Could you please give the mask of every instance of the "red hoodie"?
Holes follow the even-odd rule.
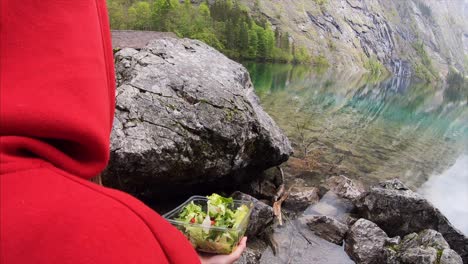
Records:
[[[0,262],[5,264],[16,263],[182,263],[200,263],[199,258],[183,235],[157,214],[137,200],[126,194],[91,183],[89,179],[102,171],[106,165],[109,157],[109,142],[114,110],[114,79],[113,60],[105,0],[0,0],[0,206]]]

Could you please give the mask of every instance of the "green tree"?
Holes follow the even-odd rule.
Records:
[[[111,0],[107,2],[107,6],[110,20],[110,24],[111,28],[116,29],[125,29],[125,19],[124,6],[120,3],[117,1],[113,1]]]
[[[134,29],[143,30],[147,30],[151,29],[151,8],[149,3],[144,1],[140,2],[136,2],[133,4],[131,6],[128,10],[128,24],[130,28]]]
[[[216,49],[221,51],[224,50],[224,46],[223,45],[218,39],[214,33],[209,31],[207,31],[203,32],[197,33],[192,36],[192,38],[200,40],[211,46]]]
[[[265,32],[265,30],[261,27],[255,24],[254,24],[253,28],[256,32],[257,38],[258,38],[257,43],[257,58],[264,60],[267,58],[267,42]]]
[[[275,37],[274,33],[271,28],[271,24],[270,23],[266,23],[265,28],[265,52],[266,58],[271,59],[273,59],[273,49],[275,46]]]
[[[153,24],[153,29],[161,31],[168,31],[172,28],[173,21],[173,17],[170,16],[171,11],[177,10],[180,5],[179,1],[175,0],[156,0],[153,4],[151,15]]]
[[[247,53],[249,46],[249,30],[247,22],[243,22],[240,27],[239,33],[239,37],[238,46],[241,53],[243,57],[247,57]]]
[[[249,45],[247,51],[247,58],[251,59],[255,59],[257,56],[258,38],[257,33],[255,29],[251,29],[248,31]]]
[[[280,43],[280,48],[285,51],[288,52],[290,52],[290,46],[289,37],[290,37],[288,32],[284,32],[286,33],[281,34]]]
[[[311,61],[311,57],[306,48],[304,47],[294,48],[294,61],[297,63],[302,63],[309,62]],[[324,63],[326,62],[321,58],[325,58],[323,56],[319,56],[317,61],[315,62],[317,66],[326,66],[324,65],[328,63]]]

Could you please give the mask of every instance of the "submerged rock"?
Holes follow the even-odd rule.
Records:
[[[161,196],[172,194],[182,186],[190,186],[196,184],[204,188],[210,184],[219,187],[220,182],[231,186],[246,178],[253,171],[258,172],[286,161],[293,150],[287,138],[270,117],[263,111],[254,92],[247,70],[240,64],[231,60],[202,42],[188,39],[164,38],[152,41],[147,46],[140,50],[125,48],[115,54],[117,83],[115,120],[111,140],[111,154],[109,166],[104,174],[105,183],[136,195],[150,197],[157,193]]]
[[[396,179],[392,180],[386,181],[371,189],[359,202],[358,206],[361,216],[374,222],[380,226],[391,236],[403,236],[409,233],[415,232],[419,232],[424,229],[432,229],[440,232],[451,248],[457,252],[462,257],[464,264],[468,263],[468,238],[463,235],[460,231],[453,227],[444,215],[428,201],[418,194],[407,188],[403,183]]]
[[[297,220],[286,220],[282,226],[274,225],[271,233],[267,234],[269,246],[263,253],[259,263],[262,264],[282,264],[286,263],[303,264],[309,264],[313,263],[322,264],[332,263],[349,264],[353,263],[345,253],[342,247],[329,242],[315,235],[308,227],[308,226]]]
[[[348,226],[335,219],[331,217],[325,216],[308,216],[304,218],[307,225],[312,232],[316,235],[330,242],[334,243],[338,245],[343,245],[343,240],[345,235],[348,230]]]
[[[299,212],[305,210],[309,206],[316,203],[320,200],[319,193],[319,189],[315,187],[297,186],[289,190],[288,196],[283,203],[283,207],[292,211]]]
[[[388,237],[386,233],[374,223],[364,219],[360,219],[351,226],[346,239],[345,250],[354,261],[359,264],[377,264],[384,263],[384,248],[385,242]]]
[[[231,195],[235,199],[250,201],[252,202],[254,206],[251,215],[248,228],[245,234],[250,237],[253,237],[261,233],[269,224],[273,222],[274,217],[273,208],[270,206],[264,203],[249,195],[240,192],[236,192]]]
[[[305,215],[324,215],[332,217],[342,222],[347,223],[355,222],[349,214],[353,210],[354,206],[352,202],[347,199],[339,198],[334,192],[328,191],[320,200],[319,202],[312,205],[307,208],[304,212]]]
[[[333,192],[342,198],[348,199],[353,201],[358,199],[363,195],[365,191],[364,187],[360,183],[356,183],[352,180],[345,176],[341,175],[339,176],[334,176],[327,179],[326,183],[329,190]]]

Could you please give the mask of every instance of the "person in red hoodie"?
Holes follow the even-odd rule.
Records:
[[[105,0],[77,0],[73,1],[55,0],[0,0],[0,264],[26,263],[58,263],[62,264],[91,263],[233,263],[240,255],[245,247],[245,237],[232,255],[199,257],[185,237],[159,215],[131,196],[119,191],[100,186],[88,181],[103,170],[109,160],[109,143],[114,111],[114,79],[113,58]]]

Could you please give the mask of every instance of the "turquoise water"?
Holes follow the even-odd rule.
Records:
[[[468,152],[468,111],[467,100],[468,88],[452,89],[443,85],[435,86],[394,77],[381,81],[373,81],[368,78],[342,72],[317,72],[308,67],[277,64],[246,63],[257,93],[264,108],[285,132],[292,142],[295,153],[285,167],[286,174],[293,178],[302,178],[307,183],[316,184],[329,175],[343,174],[369,184],[373,184],[384,179],[399,178],[415,190],[432,178],[442,175],[452,175],[447,177],[457,179],[459,190],[455,193],[451,192],[452,184],[439,184],[431,185],[432,189],[446,196],[464,200],[468,194],[466,167],[451,168]],[[423,194],[433,196],[425,184]]]

